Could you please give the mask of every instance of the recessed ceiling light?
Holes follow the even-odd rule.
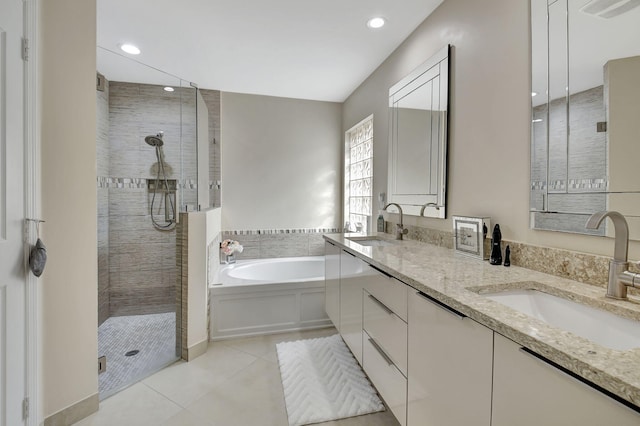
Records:
[[[376,29],[383,27],[385,24],[385,19],[381,17],[376,17],[372,18],[367,21],[367,25],[369,28]]]
[[[539,93],[535,92],[532,92],[531,95],[533,97],[537,95]]]
[[[131,44],[123,44],[119,47],[125,52],[133,55],[137,55],[141,53],[140,49],[136,46]]]
[[[164,91],[170,92],[174,92],[174,88],[169,86],[165,86],[167,87],[164,87]]]

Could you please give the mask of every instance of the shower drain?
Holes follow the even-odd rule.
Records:
[[[140,351],[138,350],[132,350],[125,353],[126,358],[127,357],[129,357],[137,355]]]

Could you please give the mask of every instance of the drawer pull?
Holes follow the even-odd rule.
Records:
[[[370,267],[380,273],[388,277],[389,278],[395,278],[392,275],[386,272],[375,266],[369,264]]]
[[[369,337],[368,340],[381,356],[388,364],[390,366],[394,365],[393,361],[384,351],[377,343],[373,338]]]
[[[393,315],[394,313],[391,309],[387,307],[384,303],[379,300],[374,296],[370,294],[368,294],[368,297],[374,301],[377,304],[388,314]]]
[[[416,294],[426,300],[433,303],[456,317],[460,319],[463,319],[467,317],[467,316],[452,308],[432,297],[425,294],[425,293],[418,291]]]

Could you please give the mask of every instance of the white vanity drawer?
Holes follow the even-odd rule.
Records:
[[[402,373],[406,376],[407,372],[407,324],[384,304],[365,290],[364,292],[363,311],[363,328],[382,348]]]
[[[407,320],[407,312],[408,286],[400,281],[392,277],[374,266],[370,265],[368,266],[374,273],[369,276],[364,288],[405,321]]]
[[[407,382],[407,380],[394,364],[387,359],[380,348],[376,348],[376,344],[372,342],[370,336],[363,330],[363,368],[383,399],[398,421],[402,426],[406,425]]]

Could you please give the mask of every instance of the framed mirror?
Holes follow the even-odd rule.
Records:
[[[447,143],[449,64],[450,46],[446,46],[389,89],[389,101],[390,119],[388,201],[402,205],[404,214],[441,218],[446,218],[446,175]]]
[[[592,231],[586,230],[584,225],[589,215],[600,210],[617,210],[624,214],[629,222],[631,239],[640,239],[640,181],[633,165],[640,150],[640,76],[640,6],[639,1],[583,0],[531,0],[532,103],[530,212],[532,228],[557,231],[606,235],[607,228]]]

